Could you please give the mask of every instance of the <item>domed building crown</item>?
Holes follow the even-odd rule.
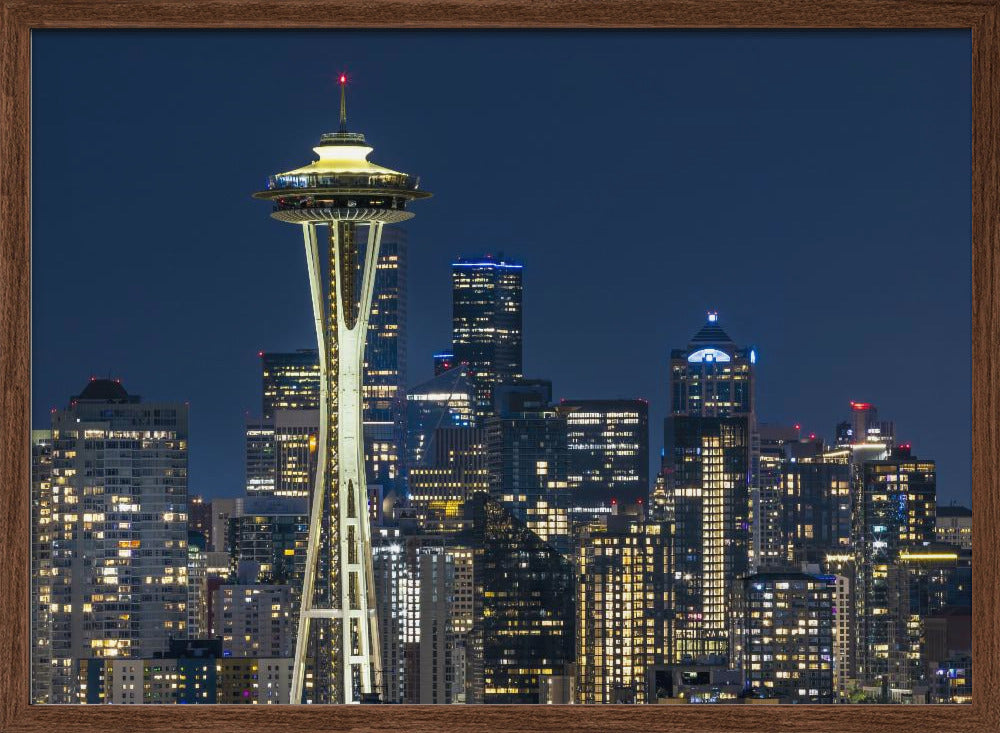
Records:
[[[100,379],[93,376],[78,396],[71,398],[71,402],[101,402],[124,403],[136,400],[123,387],[120,380],[114,379]]]

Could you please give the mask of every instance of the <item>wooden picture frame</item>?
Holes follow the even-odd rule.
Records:
[[[713,730],[950,733],[1000,731],[1000,430],[1000,0],[830,0],[820,3],[803,0],[427,0],[368,3],[357,0],[215,0],[201,3],[181,0],[0,0],[0,162],[0,534],[0,731],[243,731],[247,730],[464,731],[709,731]],[[29,705],[29,554],[31,269],[31,32],[35,29],[131,28],[280,29],[425,28],[604,28],[967,29],[971,32],[972,110],[972,494],[978,550],[974,570],[974,703],[969,706],[496,706],[36,706]]]

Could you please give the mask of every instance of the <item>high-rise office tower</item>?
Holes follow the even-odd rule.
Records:
[[[466,508],[474,526],[460,541],[473,549],[473,579],[475,586],[472,630],[467,648],[467,702],[493,704],[535,704],[539,702],[541,678],[568,674],[575,657],[574,571],[571,561],[542,541],[500,503],[483,494],[477,494]]]
[[[271,421],[276,410],[319,410],[320,385],[319,358],[317,349],[301,349],[290,353],[260,352],[262,383],[262,415],[264,421]]]
[[[779,487],[782,499],[779,509],[779,520],[781,531],[781,560],[793,567],[800,567],[803,563],[819,565],[823,572],[832,572],[836,569],[827,565],[828,556],[850,554],[852,550],[852,522],[851,469],[848,464],[806,459],[794,462],[786,462],[781,470]]]
[[[927,620],[935,613],[957,608],[971,609],[971,550],[962,550],[952,545],[934,543],[900,548],[897,561],[889,566],[886,582],[888,645],[888,681],[891,688],[910,689],[930,681],[925,663],[927,659]]]
[[[475,390],[469,380],[467,367],[459,366],[438,374],[430,380],[409,389],[406,395],[406,432],[405,451],[407,468],[424,465],[435,455],[434,436],[438,428],[471,427],[474,421]]]
[[[569,457],[566,419],[553,408],[538,405],[535,385],[528,385],[524,392],[504,386],[504,390],[512,389],[499,401],[498,416],[486,420],[486,452],[490,495],[502,503],[535,534],[565,555],[571,552],[569,510],[573,501],[573,493],[569,480]]]
[[[309,517],[306,498],[274,497],[248,497],[241,500],[226,521],[226,538],[224,547],[230,555],[232,575],[241,582],[289,585],[293,588],[293,596],[297,603],[303,579],[308,541]]]
[[[738,622],[747,686],[755,697],[777,699],[782,702],[812,704],[834,702],[834,622],[833,589],[826,579],[801,573],[773,571],[750,575],[742,581],[741,611]]]
[[[850,448],[855,454],[855,461],[871,460],[880,458],[889,453],[895,445],[895,437],[894,424],[890,421],[879,421],[877,408],[872,403],[866,402],[850,401],[851,414],[849,419],[836,425],[836,446],[843,448]]]
[[[648,703],[653,697],[646,688],[650,670],[665,663],[668,600],[669,550],[668,526],[661,523],[642,523],[626,516],[609,516],[605,527],[583,530],[577,544],[576,555],[577,586],[576,591],[577,703]]]
[[[936,469],[934,461],[912,456],[908,445],[894,448],[890,457],[863,463],[860,467],[861,481],[855,492],[854,531],[857,577],[859,678],[867,684],[879,684],[890,674],[890,659],[893,642],[893,617],[890,611],[893,600],[889,585],[890,568],[900,560],[901,551],[905,548],[934,541],[936,492]]]
[[[80,659],[143,656],[165,651],[171,637],[182,638],[187,633],[188,567],[187,530],[187,406],[170,402],[145,403],[136,395],[130,395],[118,381],[93,378],[66,408],[52,412],[51,491],[51,625],[52,689],[49,702],[77,702],[76,664]]]
[[[206,501],[202,495],[188,495],[188,521],[189,531],[197,532],[202,536],[204,541],[203,548],[207,551],[211,550],[212,523],[213,517],[211,500]]]
[[[672,594],[674,605],[670,637],[672,661],[696,660],[709,656],[730,657],[729,632],[733,614],[732,602],[740,579],[749,569],[751,479],[754,473],[754,367],[756,359],[755,349],[738,347],[720,326],[717,314],[710,311],[707,321],[685,348],[672,350],[670,366],[672,410],[665,422],[664,485],[664,514],[672,524]]]
[[[453,356],[455,363],[467,365],[469,376],[477,391],[476,412],[479,416],[489,415],[493,410],[492,393],[494,385],[523,377],[522,323],[523,265],[506,260],[500,254],[474,258],[462,258],[452,264],[453,304]]]
[[[721,326],[718,314],[710,310],[705,324],[693,337],[686,348],[672,350],[670,366],[671,375],[672,415],[711,417],[727,417],[739,415],[752,415],[756,413],[754,387],[756,352],[753,347],[738,347]]]
[[[450,517],[462,516],[465,503],[475,494],[489,492],[489,478],[487,466],[486,430],[482,428],[464,427],[446,427],[435,429],[431,442],[435,452],[422,465],[411,468],[409,476],[410,505]]]
[[[344,74],[341,78],[340,131],[323,135],[314,151],[320,159],[300,168],[270,177],[267,188],[254,196],[271,201],[273,219],[302,226],[318,347],[320,376],[318,459],[294,669],[292,702],[303,700],[306,654],[311,642],[310,626],[315,626],[316,656],[313,701],[350,702],[377,696],[380,688],[380,659],[373,584],[372,555],[365,471],[362,374],[383,226],[411,218],[407,203],[431,195],[419,188],[418,178],[373,164],[367,159],[372,151],[362,134],[347,132]]]
[[[620,505],[648,502],[649,488],[648,402],[640,399],[621,399],[617,400],[562,400],[557,406],[557,412],[565,417],[567,432],[567,449],[569,453],[569,478],[576,506],[609,506],[614,503]]]
[[[319,411],[310,409],[280,409],[273,412],[272,422],[274,446],[274,495],[279,497],[300,498],[309,498],[316,470],[316,463],[318,455],[318,435]]]
[[[800,441],[800,428],[795,426],[762,423],[757,426],[759,452],[757,464],[756,481],[751,483],[756,492],[751,494],[758,500],[751,502],[749,519],[751,528],[750,557],[750,568],[777,568],[785,565],[785,545],[781,522],[783,501],[782,482],[782,469],[796,457],[796,450],[804,447]]]
[[[364,353],[363,391],[364,395],[363,411],[367,481],[382,486],[384,495],[393,490],[401,496],[404,492],[403,476],[404,472],[403,457],[405,434],[405,388],[407,373],[406,326],[407,312],[407,241],[405,229],[387,228],[383,233],[374,280],[372,304]]]
[[[248,496],[269,496],[274,495],[276,484],[276,475],[277,469],[275,432],[273,422],[248,421],[245,426],[245,489]]]

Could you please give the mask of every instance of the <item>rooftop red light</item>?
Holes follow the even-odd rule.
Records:
[[[872,409],[872,404],[867,402],[856,402],[852,401],[850,404],[853,410],[858,411],[863,411]]]

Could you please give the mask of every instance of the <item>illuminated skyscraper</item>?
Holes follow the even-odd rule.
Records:
[[[290,353],[260,352],[262,376],[262,414],[265,421],[272,420],[276,410],[319,410],[320,380],[318,354],[317,349],[301,349]]]
[[[418,178],[368,162],[372,150],[362,134],[347,132],[345,90],[346,76],[341,75],[340,131],[323,135],[314,150],[320,159],[301,168],[270,177],[266,190],[254,195],[273,202],[272,218],[301,226],[304,237],[318,347],[320,376],[318,466],[312,503],[306,570],[299,620],[291,701],[303,700],[307,650],[312,642],[310,627],[315,626],[316,661],[311,700],[352,703],[377,696],[380,689],[380,659],[375,608],[363,432],[363,381],[366,344],[383,227],[411,218],[407,203],[431,195],[419,189]]]
[[[144,656],[166,651],[171,637],[184,638],[188,628],[187,469],[187,407],[181,403],[143,403],[137,395],[130,395],[118,381],[93,378],[66,408],[52,413],[51,492],[51,631],[52,687],[50,703],[78,702],[76,666],[81,659]]]
[[[308,498],[315,475],[318,455],[318,437],[319,409],[280,409],[273,412],[274,465],[274,496]]]
[[[749,571],[751,479],[755,470],[754,349],[737,347],[719,324],[717,313],[710,312],[706,323],[685,348],[671,351],[672,412],[665,422],[664,485],[664,514],[672,524],[672,591],[674,607],[671,623],[670,644],[673,663],[710,656],[730,657],[729,632],[733,614],[732,603],[740,578]]]
[[[930,683],[925,663],[928,658],[927,649],[927,621],[933,613],[951,609],[971,607],[971,550],[962,550],[952,545],[933,543],[901,548],[896,562],[889,567],[887,581],[887,608],[889,639],[888,673],[889,685],[894,688],[911,689],[918,685]]]
[[[477,395],[476,414],[484,417],[492,412],[492,394],[494,385],[523,377],[522,328],[522,279],[523,265],[505,260],[502,255],[488,255],[481,258],[460,259],[452,265],[453,299],[453,358],[456,363],[468,365],[470,379],[476,387]]]
[[[248,421],[245,427],[245,489],[248,496],[270,496],[275,494],[277,472],[275,430],[273,422]]]
[[[408,468],[423,465],[435,455],[434,439],[435,433],[439,428],[470,427],[474,420],[473,412],[475,392],[468,378],[466,366],[460,366],[441,373],[430,380],[408,390],[406,397],[407,404],[406,421],[406,463]]]
[[[236,508],[227,520],[225,548],[231,559],[233,575],[240,582],[291,585],[296,603],[302,585],[308,540],[309,517],[306,498],[268,497],[249,497],[239,500]]]
[[[407,245],[406,230],[397,227],[384,230],[377,261],[372,304],[365,349],[363,381],[364,402],[363,406],[366,470],[369,483],[382,485],[384,495],[393,490],[402,495],[404,491],[405,387],[407,372],[406,330],[407,314]]]
[[[833,572],[835,568],[826,566],[826,558],[831,555],[843,555],[852,553],[852,524],[851,471],[849,465],[817,459],[785,463],[781,471],[781,493],[780,518],[782,546],[781,561],[797,568],[804,563],[819,565],[824,572]]]
[[[672,350],[670,366],[671,372],[672,415],[712,417],[726,417],[755,414],[754,375],[756,352],[752,347],[738,347],[721,327],[718,314],[711,310],[704,326],[696,333],[686,348]]]
[[[432,442],[434,452],[424,464],[410,469],[409,482],[410,505],[449,517],[460,516],[467,501],[476,493],[486,493],[489,489],[489,479],[487,467],[486,430],[482,428],[462,427],[449,427],[435,429]]]
[[[573,502],[577,506],[610,506],[613,502],[619,505],[647,502],[649,492],[648,403],[640,399],[623,400],[561,400],[556,409],[558,413],[565,416],[567,429],[567,448],[569,455],[569,478],[574,494]]]
[[[894,600],[889,585],[890,570],[900,559],[901,552],[905,549],[934,541],[936,492],[936,469],[934,461],[911,456],[909,445],[894,448],[892,455],[884,459],[865,462],[860,467],[861,483],[855,493],[854,532],[854,550],[856,554],[857,580],[859,678],[866,683],[877,684],[890,675],[890,662],[894,642],[894,616],[889,612]]]
[[[605,528],[583,531],[577,545],[576,555],[577,587],[576,591],[577,639],[577,703],[644,703],[655,701],[646,686],[650,670],[666,662],[666,614],[668,606],[669,548],[668,526],[661,523],[642,523],[626,516],[609,516]]]
[[[832,581],[802,573],[784,572],[767,572],[748,576],[742,583],[741,611],[738,623],[742,638],[743,668],[749,688],[754,697],[777,699],[782,702],[807,704],[830,703],[834,702],[834,614]]]
[[[486,453],[490,495],[499,501],[540,538],[565,555],[571,554],[569,511],[573,501],[573,493],[569,480],[569,459],[566,418],[547,405],[547,397],[539,407],[536,397],[536,385],[527,385],[523,392],[513,389],[496,400],[501,403],[498,416],[486,420]]]

